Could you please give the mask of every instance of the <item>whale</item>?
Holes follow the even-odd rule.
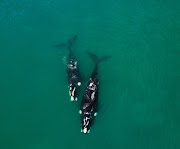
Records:
[[[66,42],[68,43],[59,44],[54,46],[54,47],[59,48],[64,48],[64,47],[68,49],[69,53],[67,61],[67,66],[66,70],[67,72],[68,80],[69,86],[68,84],[69,92],[70,100],[73,101],[77,101],[80,91],[81,83],[82,83],[82,79],[79,69],[78,62],[73,52],[72,51],[72,46],[75,41],[76,41],[77,37],[77,35],[75,35]]]
[[[94,69],[90,77],[86,86],[86,87],[81,104],[79,112],[81,115],[81,132],[85,133],[89,133],[91,127],[94,122],[95,117],[97,116],[98,108],[98,89],[99,85],[98,72],[98,64],[101,62],[106,60],[110,58],[110,56],[106,56],[99,58],[95,55],[92,53],[88,52],[88,54],[93,61],[94,61],[95,65]]]

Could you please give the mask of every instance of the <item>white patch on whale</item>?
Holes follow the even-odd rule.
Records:
[[[95,115],[93,116],[97,116],[97,112],[93,114]]]
[[[94,83],[90,83],[89,86],[91,87],[93,84]]]
[[[69,87],[69,96],[71,96],[72,84],[70,84]]]
[[[74,97],[72,95],[71,97],[71,101],[74,101]]]
[[[91,99],[94,99],[95,97],[95,93],[94,91],[91,95]]]
[[[91,118],[86,117],[86,121],[87,120]]]
[[[88,87],[88,89],[92,90],[96,90],[96,84],[95,86],[94,82],[91,82]]]
[[[83,119],[83,125],[87,124],[86,123],[85,119]]]
[[[76,88],[74,86],[74,88],[72,92],[72,96],[74,96],[74,93]]]
[[[68,68],[74,70],[72,69],[77,69],[77,63],[75,61],[74,65],[72,64],[68,64],[67,66]]]
[[[81,82],[78,82],[77,85],[80,86],[81,86]]]
[[[87,133],[87,128],[84,128],[83,131],[83,133]]]
[[[79,114],[82,114],[82,110],[79,110]]]
[[[77,66],[77,61],[76,62],[75,60],[74,65]]]

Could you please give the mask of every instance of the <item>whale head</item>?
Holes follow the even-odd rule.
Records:
[[[73,101],[77,101],[77,99],[79,95],[80,88],[81,84],[81,82],[77,82],[79,83],[73,83],[69,85],[69,92],[70,100]]]
[[[89,133],[90,132],[91,124],[91,118],[90,114],[84,114],[82,119],[82,123],[81,126],[82,124],[81,132],[85,133]]]

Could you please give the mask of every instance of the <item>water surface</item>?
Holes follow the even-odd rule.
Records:
[[[112,1],[108,0],[101,1],[93,0],[41,0],[37,1],[33,0],[0,0],[0,120],[0,149],[71,149],[75,148],[82,149],[120,149],[180,149],[180,114],[179,110],[180,106],[180,26],[180,2],[177,0],[172,1],[168,0],[146,0],[146,2],[139,0],[116,0]],[[99,56],[110,55],[111,59],[99,65],[100,88],[99,95],[99,111],[94,125],[91,130],[90,134],[85,135],[80,132],[80,118],[78,112],[79,106],[86,83],[94,67],[93,63],[87,54],[87,50],[94,53]],[[66,62],[68,54],[67,50],[60,50],[53,48],[53,45],[65,42],[76,33],[79,37],[73,47],[74,52],[77,58],[81,73],[85,79],[80,97],[76,103],[71,103],[68,95],[66,67]]]

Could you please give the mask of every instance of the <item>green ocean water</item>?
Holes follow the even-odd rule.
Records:
[[[169,1],[171,0],[105,0],[103,1],[97,0],[0,0],[0,149],[106,149],[180,149],[180,49],[180,0]],[[99,112],[90,133],[85,135],[80,132],[80,117],[78,113],[80,103],[87,81],[93,70],[94,64],[87,54],[87,50],[99,56],[108,55],[112,57],[99,65],[99,77],[100,81],[99,100]],[[66,70],[66,63],[68,51],[64,49],[54,49],[53,45],[65,42],[75,34],[79,36],[73,47],[73,51],[77,59],[81,74],[85,78],[78,102],[70,102],[70,98],[68,94],[68,86]]]

